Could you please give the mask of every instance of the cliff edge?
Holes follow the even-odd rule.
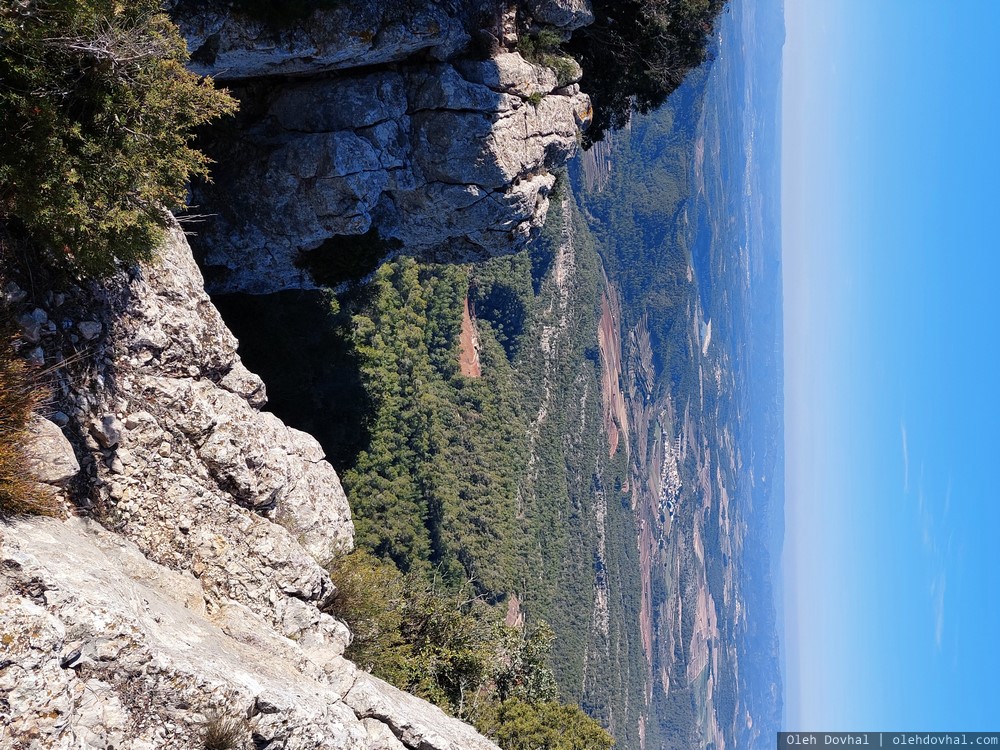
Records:
[[[226,84],[242,104],[235,122],[215,129],[204,138],[207,151],[217,161],[212,183],[195,186],[194,213],[208,214],[193,241],[213,291],[261,293],[334,284],[366,274],[382,259],[400,251],[456,262],[518,251],[536,234],[545,218],[557,171],[577,149],[581,130],[591,119],[590,99],[579,89],[580,67],[568,57],[559,57],[557,69],[525,59],[518,51],[518,40],[538,29],[536,18],[553,18],[562,26],[546,26],[550,35],[566,34],[589,19],[585,4],[567,0],[498,6],[477,2],[437,3],[418,0],[405,4],[350,2],[311,12],[307,22],[277,29],[264,20],[231,10],[176,10],[179,25],[190,42],[194,69]],[[367,238],[362,251],[356,239]]]
[[[175,227],[154,264],[103,286],[52,295],[51,320],[84,309],[89,317],[41,338],[49,358],[79,348],[86,355],[64,368],[63,431],[42,419],[34,427],[36,476],[104,524],[80,518],[19,520],[0,527],[0,745],[5,747],[198,748],[210,724],[231,720],[256,748],[494,748],[493,744],[437,709],[357,670],[342,654],[351,637],[345,626],[321,610],[335,589],[320,562],[352,546],[350,510],[337,477],[315,440],[259,410],[265,400],[262,382],[244,368],[236,353],[236,343],[209,300],[184,235]],[[79,337],[80,321],[102,332],[90,342]]]

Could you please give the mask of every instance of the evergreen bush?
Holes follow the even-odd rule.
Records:
[[[120,265],[150,259],[168,221],[165,209],[183,205],[190,175],[206,176],[208,158],[191,146],[192,128],[236,109],[234,99],[184,68],[187,54],[183,38],[155,0],[26,0],[6,4],[0,12],[0,126],[6,140],[0,154],[0,217],[19,225],[34,239],[52,266],[90,277],[109,273]]]

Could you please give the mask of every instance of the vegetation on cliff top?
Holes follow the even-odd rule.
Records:
[[[659,107],[680,84],[687,73],[704,62],[715,20],[725,5],[726,0],[594,0],[592,5],[595,18],[594,23],[576,31],[566,49],[583,67],[582,90],[591,96],[595,116],[585,136],[586,142],[600,141],[607,130],[620,128],[627,124],[633,112],[648,113]]]
[[[6,139],[0,154],[0,219],[11,221],[35,240],[45,260],[56,268],[87,275],[104,275],[120,265],[150,259],[169,219],[164,209],[183,205],[190,175],[206,175],[208,159],[191,146],[191,129],[235,109],[235,100],[185,69],[186,43],[155,0],[121,3],[114,0],[39,0],[8,4],[0,13],[0,130]]]

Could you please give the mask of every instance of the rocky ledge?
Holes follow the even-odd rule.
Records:
[[[193,575],[149,561],[134,544],[91,521],[36,519],[5,526],[0,556],[0,701],[4,716],[0,726],[0,747],[156,750],[205,747],[204,738],[212,725],[231,727],[234,748],[416,750],[496,750],[496,746],[437,709],[365,673],[339,656],[317,661],[308,648],[274,630],[267,621],[239,603],[212,598]]]
[[[457,261],[518,251],[541,226],[557,171],[576,150],[581,129],[591,121],[590,101],[577,84],[582,71],[570,58],[558,58],[558,71],[526,60],[512,48],[531,17],[553,19],[562,33],[590,20],[588,5],[577,2],[533,2],[484,21],[472,11],[476,3],[414,3],[404,24],[376,4],[353,3],[311,15],[308,25],[280,32],[227,11],[178,15],[193,50],[196,69],[225,81],[241,101],[241,114],[231,126],[215,128],[204,141],[216,163],[212,183],[195,189],[194,213],[207,214],[193,241],[213,291],[262,293],[334,283],[369,272],[376,262],[398,251]],[[355,240],[365,238],[362,252]]]
[[[494,748],[469,727],[359,671],[341,656],[351,636],[345,626],[321,610],[335,589],[321,563],[353,544],[350,512],[338,479],[315,440],[259,410],[265,400],[262,382],[240,364],[234,339],[211,304],[183,233],[174,227],[154,264],[102,286],[50,294],[40,303],[21,299],[23,326],[43,318],[36,348],[47,362],[63,360],[54,421],[37,420],[30,464],[44,491],[63,495],[71,511],[101,520],[33,519],[0,527],[0,747],[194,748],[211,722],[233,719],[257,748]],[[91,339],[83,337],[73,311],[85,311]],[[7,297],[24,297],[11,287]]]
[[[339,0],[335,2],[289,3],[285,9],[271,8],[254,12],[251,2],[228,2],[224,0],[170,0],[167,4],[186,39],[192,56],[191,68],[201,74],[228,81],[277,77],[305,76],[416,59],[447,61],[469,53],[470,46],[481,45],[484,30],[498,41],[516,42],[516,28],[543,24],[563,34],[594,22],[589,0],[511,0],[501,3],[478,0]]]

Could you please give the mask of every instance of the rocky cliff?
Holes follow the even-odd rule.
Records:
[[[196,244],[213,290],[261,293],[333,283],[368,272],[380,258],[399,251],[457,260],[518,251],[543,223],[555,177],[553,173],[576,149],[580,129],[591,117],[589,98],[579,91],[580,68],[562,57],[557,70],[525,60],[515,49],[519,33],[529,34],[536,19],[551,19],[562,34],[590,19],[586,7],[578,2],[512,4],[411,2],[398,4],[348,3],[313,13],[306,24],[278,32],[266,22],[225,10],[178,16],[191,45],[195,69],[226,83],[241,100],[242,111],[233,127],[217,128],[205,141],[217,163],[213,183],[195,190],[196,213],[211,215],[198,226]],[[365,259],[358,259],[357,237],[365,235]]]
[[[208,299],[184,235],[174,229],[154,265],[101,288],[73,289],[48,296],[48,307],[33,308],[59,325],[42,329],[39,342],[47,358],[82,354],[63,368],[60,423],[38,420],[33,447],[35,474],[50,492],[63,493],[74,512],[99,519],[25,519],[0,528],[0,747],[198,748],[208,724],[232,720],[245,741],[268,748],[493,748],[492,744],[440,711],[360,672],[341,656],[350,636],[345,626],[320,610],[334,588],[320,562],[353,543],[350,512],[338,479],[315,440],[258,409],[264,402],[263,385],[238,361],[236,343]],[[100,331],[88,342],[80,330]],[[86,322],[71,318],[85,310]]]
[[[203,748],[208,731],[232,730],[239,748],[496,748],[466,725],[360,671],[342,656],[351,633],[323,610],[335,589],[322,563],[352,546],[353,530],[347,498],[316,440],[264,412],[264,384],[242,365],[235,340],[212,305],[184,233],[175,225],[152,265],[134,269],[106,283],[57,288],[40,281],[4,290],[17,308],[31,360],[57,364],[51,420],[36,420],[31,467],[42,491],[64,498],[67,518],[11,521],[0,530],[0,746],[31,748]],[[174,8],[194,52],[192,65],[229,83],[244,101],[242,119],[205,136],[218,162],[215,183],[195,190],[196,211],[215,214],[198,226],[197,247],[216,290],[263,292],[322,283],[315,259],[356,250],[342,238],[371,238],[374,260],[402,250],[456,258],[510,252],[522,246],[544,219],[555,170],[573,151],[590,106],[573,81],[579,69],[559,73],[509,52],[519,30],[539,21],[566,30],[589,20],[585,2],[533,2],[484,15],[478,3],[342,3],[283,33],[228,10]]]

